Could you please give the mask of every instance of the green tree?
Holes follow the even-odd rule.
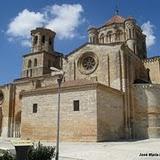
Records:
[[[55,154],[55,147],[48,146],[44,146],[39,142],[37,147],[36,148],[32,147],[31,148],[28,152],[28,160],[52,160],[50,159],[54,158]]]
[[[0,160],[15,160],[15,157],[12,155],[7,151],[2,151],[0,158]]]

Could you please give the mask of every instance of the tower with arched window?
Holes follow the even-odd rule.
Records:
[[[28,78],[37,77],[45,75],[50,74],[50,67],[55,66],[53,67],[60,68],[61,68],[61,54],[55,51],[54,48],[54,39],[56,34],[55,32],[45,28],[36,28],[36,29],[31,31],[32,41],[31,53],[27,54],[23,56],[23,63],[22,78]]]
[[[103,25],[97,28],[95,27],[90,28],[88,31],[89,43],[99,45],[111,45],[113,46],[121,44],[127,44],[128,46],[131,50],[133,52],[142,59],[146,58],[146,49],[145,36],[142,32],[141,28],[137,25],[136,20],[132,17],[128,17],[126,18],[116,14]]]

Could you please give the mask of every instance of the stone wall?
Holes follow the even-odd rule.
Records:
[[[160,137],[160,87],[159,85],[145,84],[135,84],[134,86],[133,84],[134,98],[135,118],[134,122],[135,138],[156,138]]]
[[[81,48],[80,48],[73,52],[75,54],[70,54],[63,62],[63,68],[66,74],[65,75],[65,79],[66,81],[70,80],[85,79],[95,79],[99,82],[106,85],[119,90],[123,90],[124,91],[126,87],[126,83],[134,83],[134,80],[139,79],[146,81],[148,81],[148,79],[147,72],[140,58],[131,51],[127,46],[123,45],[104,45],[86,44],[86,45]],[[90,52],[93,52],[98,60],[98,64],[97,67],[92,73],[88,74],[82,73],[81,70],[80,66],[78,65],[79,61],[84,54],[90,54]],[[129,82],[124,82],[127,78]]]
[[[66,91],[62,90],[61,99],[61,108],[60,135],[60,139],[64,141],[97,141],[97,111],[96,104],[97,106],[96,94],[96,90],[89,87],[85,88],[81,88],[74,90],[70,90]],[[56,89],[54,93],[50,93],[55,89],[48,91],[44,92],[44,89],[41,93],[40,91],[34,93],[34,95],[23,95],[22,102],[22,116],[21,129],[22,139],[27,139],[27,138],[35,140],[56,140],[56,132],[57,110],[57,102],[58,96],[56,93]],[[80,111],[73,111],[73,100],[79,100],[80,106]],[[33,105],[35,102],[38,106],[38,109],[37,113],[33,113]]]
[[[124,138],[124,116],[123,112],[124,108],[123,99],[123,94],[120,92],[116,90],[110,88],[99,86],[97,90],[97,113],[97,119],[98,137],[98,141],[103,141],[110,140],[108,141],[114,140],[118,140]]]
[[[9,127],[11,123],[11,119],[12,115],[11,112],[13,105],[14,104],[12,100],[13,96],[13,91],[14,93],[13,86],[11,84],[7,84],[9,85],[0,86],[0,89],[3,94],[3,100],[2,100],[0,105],[1,111],[0,116],[1,114],[0,120],[0,124],[1,128],[0,129],[0,133],[1,137],[5,138],[8,137],[9,133],[9,128],[7,127]]]
[[[43,69],[44,57],[44,53],[42,52],[43,53],[38,52],[38,53],[33,54],[35,55],[31,54],[27,54],[29,55],[23,57],[23,65],[22,74],[22,78],[26,77],[39,76],[43,75]],[[35,67],[35,59],[37,59],[37,64]],[[29,61],[31,61],[31,65],[29,67]],[[31,72],[33,73],[30,73]]]
[[[87,45],[74,52],[74,54],[69,55],[63,62],[63,68],[66,73],[65,75],[65,79],[66,81],[70,80],[85,79],[97,79],[98,81],[99,82],[106,85],[120,90],[122,87],[121,74],[120,68],[121,70],[121,58],[119,53],[120,47],[120,45],[111,46],[103,45],[99,45],[87,44]],[[95,54],[98,61],[97,63],[98,63],[97,67],[94,72],[93,72],[90,74],[84,74],[80,71],[80,67],[78,66],[78,62],[81,57],[82,57],[84,53],[87,53],[92,52]]]
[[[153,84],[160,84],[160,58],[154,57],[156,58],[152,58],[146,59],[144,62],[144,66],[145,64],[146,69],[149,69],[149,73],[150,79]]]
[[[21,93],[23,91],[31,90],[31,89],[35,88],[35,82],[30,80],[25,82],[21,81],[18,81],[18,84],[16,81],[14,84],[15,87],[14,92],[15,92],[14,101],[13,111],[12,115],[13,115],[12,117],[14,125],[15,126],[11,127],[11,131],[12,130],[10,134],[11,137],[20,137],[21,135],[20,131],[21,125],[21,114],[22,110]]]

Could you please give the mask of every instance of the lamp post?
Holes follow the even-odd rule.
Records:
[[[50,68],[52,72],[51,73],[52,76],[57,76],[58,78],[57,77],[58,87],[58,102],[57,117],[57,130],[56,145],[56,155],[55,160],[59,160],[59,140],[60,126],[60,98],[61,86],[64,75],[65,74],[64,71],[58,69],[54,67],[52,67]]]

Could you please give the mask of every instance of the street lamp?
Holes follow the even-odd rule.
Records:
[[[56,155],[55,160],[59,160],[59,138],[60,124],[60,93],[61,85],[65,72],[62,70],[60,70],[54,67],[52,67],[50,68],[52,72],[51,73],[52,76],[57,76],[58,78],[57,77],[58,87],[58,104],[57,119],[57,130],[56,145]]]

